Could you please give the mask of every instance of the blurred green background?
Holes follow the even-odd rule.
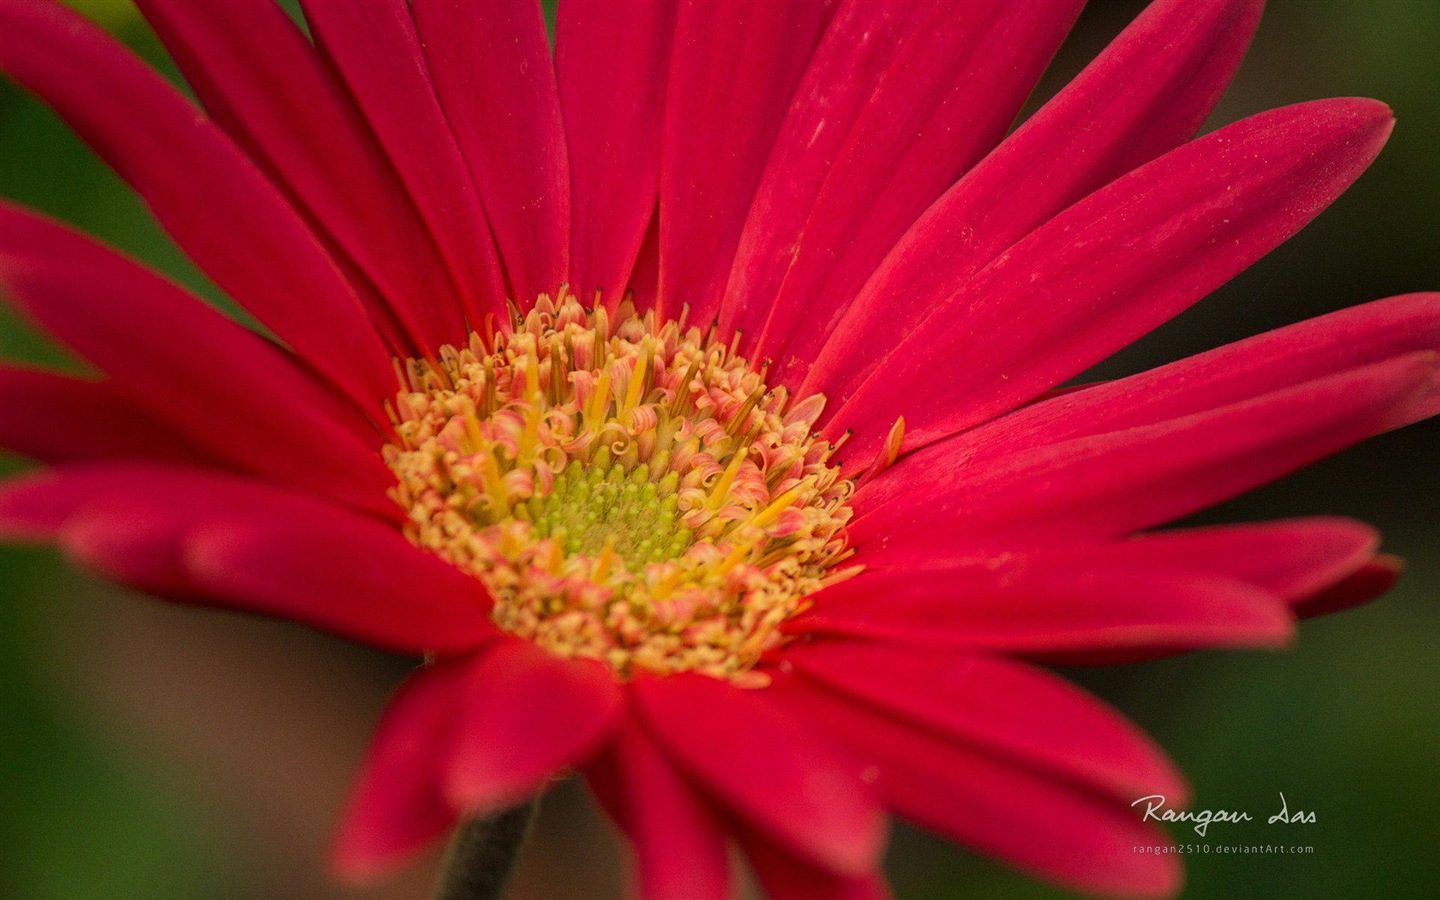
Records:
[[[164,606],[73,574],[49,551],[0,549],[0,897],[18,899],[426,897],[434,857],[383,885],[355,891],[327,884],[321,866],[329,830],[380,704],[407,664],[280,623]],[[1440,423],[1431,422],[1380,438],[1203,516],[1205,522],[1336,512],[1378,523],[1410,569],[1393,595],[1366,608],[1305,624],[1297,647],[1280,654],[1211,653],[1126,668],[1072,673],[1150,730],[1190,774],[1200,808],[1252,809],[1260,822],[1212,826],[1207,841],[1177,830],[1180,842],[1205,844],[1300,843],[1315,847],[1307,856],[1197,854],[1187,858],[1189,898],[1431,898],[1439,896],[1440,722]],[[1109,378],[1289,322],[1389,294],[1440,288],[1440,2],[1430,0],[1275,0],[1268,11],[1251,54],[1210,128],[1273,106],[1325,96],[1365,95],[1393,105],[1400,123],[1380,162],[1317,223],[1210,299],[1100,369]],[[119,182],[44,108],[6,83],[0,85],[0,193],[72,221],[213,295]],[[571,784],[550,796],[512,894],[517,898],[620,897],[625,855]],[[913,830],[898,829],[888,864],[901,898],[1036,898],[1066,896]],[[1037,94],[1052,93],[1138,11],[1140,3],[1096,0]],[[125,0],[72,1],[172,75],[157,43]],[[0,353],[7,357],[61,363],[63,357],[0,311]],[[1263,823],[1281,793],[1318,822],[1285,830]]]

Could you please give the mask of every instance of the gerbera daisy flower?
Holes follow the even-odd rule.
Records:
[[[1062,92],[1007,136],[1019,108],[1078,14],[1080,2],[562,3],[552,55],[539,5],[521,0],[302,0],[308,33],[269,0],[139,0],[204,110],[91,25],[48,0],[0,0],[0,68],[54,106],[136,190],[184,251],[267,332],[248,330],[137,263],[33,212],[0,205],[0,292],[104,375],[86,379],[17,366],[0,370],[2,442],[47,464],[0,488],[0,534],[56,543],[84,566],[162,598],[283,616],[423,660],[384,713],[336,848],[338,870],[355,877],[386,869],[464,821],[516,807],[574,768],[633,843],[645,898],[725,897],[733,844],[774,897],[882,897],[886,815],[896,814],[1061,885],[1116,896],[1168,896],[1179,888],[1177,857],[1131,850],[1168,841],[1130,807],[1145,794],[1183,801],[1185,781],[1158,748],[1126,720],[1040,664],[1134,660],[1206,647],[1270,647],[1290,639],[1295,619],[1374,598],[1398,573],[1365,524],[1334,518],[1153,530],[1368,437],[1439,411],[1440,294],[1400,296],[1303,323],[1117,381],[1067,388],[1067,381],[1185,309],[1300,229],[1361,174],[1390,133],[1389,109],[1369,99],[1322,100],[1263,113],[1191,141],[1234,72],[1260,14],[1255,0],[1158,0]]]

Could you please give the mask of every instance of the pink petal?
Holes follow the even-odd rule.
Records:
[[[1210,647],[1275,647],[1290,639],[1294,620],[1284,604],[1271,594],[1237,580],[1179,569],[1106,563],[1051,565],[1043,558],[998,558],[992,566],[938,565],[916,570],[875,569],[814,595],[815,607],[786,624],[787,632],[843,635],[942,650],[998,651],[1044,657],[1095,650],[1160,648],[1169,651]]]
[[[548,781],[564,768],[585,762],[610,737],[625,712],[624,696],[613,672],[604,664],[588,659],[561,659],[524,640],[508,639],[500,642],[468,676],[453,751],[447,766],[445,792],[451,803],[468,814],[485,815],[516,804],[544,788]]]
[[[0,285],[10,302],[111,376],[116,386],[218,459],[388,517],[398,512],[384,493],[394,479],[376,455],[380,434],[353,408],[276,347],[218,314],[182,289],[67,228],[22,210],[0,204]]]
[[[660,179],[660,283],[657,307],[665,316],[678,317],[684,304],[690,307],[689,321],[704,325],[715,316],[746,216],[786,110],[832,12],[823,0],[772,3],[727,4],[688,0],[679,6],[667,91]]]
[[[1108,706],[1063,679],[1028,665],[993,657],[965,656],[882,643],[846,641],[818,641],[790,646],[783,656],[798,672],[831,690],[908,724],[934,732],[937,737],[984,751],[999,762],[1016,761],[1092,787],[1126,802],[1150,793],[1162,793],[1181,805],[1190,794],[1182,776],[1149,737]]]
[[[1389,591],[1399,579],[1404,567],[1403,561],[1397,557],[1381,554],[1341,581],[1309,597],[1301,599],[1294,607],[1295,613],[1303,619],[1345,610],[1368,602]]]
[[[567,275],[571,208],[569,169],[557,85],[540,4],[531,0],[412,0],[411,7],[441,105],[487,211],[513,298],[521,304],[531,303],[540,293],[555,294]]]
[[[377,727],[348,804],[332,851],[331,866],[338,875],[352,882],[368,880],[391,869],[446,832],[456,817],[441,796],[439,781],[471,662],[430,665],[411,675],[388,704]]]
[[[1014,549],[1075,541],[1098,541],[1159,524],[1240,494],[1383,430],[1434,379],[1434,353],[1412,354],[1228,406],[1150,425],[1023,450],[972,468],[930,452],[907,457],[861,491],[854,502],[861,514],[849,533],[862,554],[892,543],[913,557],[933,552],[955,556],[954,548]]]
[[[915,448],[1006,411],[1072,376],[1182,311],[1298,230],[1346,188],[1374,158],[1394,122],[1385,106],[1368,100],[1319,101],[1260,114],[1203,137],[1125,176],[1054,218],[972,278],[892,351],[828,422],[823,433],[832,438],[850,427],[858,432],[848,451],[856,460],[873,456],[899,414],[907,420],[907,445]],[[961,377],[937,378],[958,360],[965,360]]]
[[[179,600],[288,618],[353,639],[402,652],[470,649],[493,638],[495,631],[488,618],[489,599],[480,582],[410,543],[392,527],[319,500],[243,478],[211,471],[148,463],[75,464],[10,480],[0,492],[0,534],[22,540],[59,539],[72,555],[100,573]]]
[[[52,463],[110,459],[149,459],[190,463],[204,462],[205,454],[172,427],[135,404],[108,382],[83,380],[48,371],[0,364],[0,446],[41,461]]]
[[[769,900],[892,900],[893,896],[882,873],[874,873],[855,878],[841,878],[785,851],[760,834],[742,827],[737,833],[739,842]]]
[[[632,721],[623,725],[611,745],[586,769],[586,778],[600,802],[625,833],[638,860],[638,894],[644,900],[726,900],[730,895],[726,834],[712,811],[645,731]]]
[[[1175,853],[1135,853],[1134,846],[1169,847],[1171,842],[1159,831],[1145,825],[1126,804],[1013,761],[1002,761],[843,700],[795,679],[771,688],[777,701],[853,750],[853,770],[870,779],[896,813],[1008,863],[1071,888],[1118,897],[1168,897],[1177,892],[1183,875]]]
[[[755,355],[776,358],[780,366],[774,377],[785,384],[799,384],[841,314],[899,238],[940,194],[998,143],[1084,5],[1076,0],[971,0],[965,3],[935,3],[922,12],[855,124],[814,205],[761,337]]]
[[[394,392],[388,354],[351,289],[300,218],[262,174],[226,136],[179,93],[114,40],[78,16],[49,1],[0,4],[0,68],[50,103],[143,198],[177,242],[221,288],[355,399],[372,404]]]
[[[1237,68],[1260,16],[1260,0],[1164,0],[1151,4],[1092,64],[929,209],[890,252],[846,314],[843,327],[813,328],[818,338],[834,333],[807,379],[806,390],[834,396],[848,392],[879,361],[872,348],[895,345],[936,304],[954,295],[975,272],[1017,241],[1090,192],[1189,139],[1201,125]]]
[[[794,258],[810,214],[837,156],[844,150],[856,121],[870,100],[882,75],[892,66],[898,47],[915,29],[923,4],[906,0],[883,3],[851,2],[840,3],[799,85],[772,150],[743,229],[719,316],[721,333],[744,332],[743,348],[752,349]]]
[[[612,310],[623,295],[658,198],[661,136],[664,117],[666,79],[674,30],[675,6],[654,0],[620,0],[611,3],[567,2],[558,6],[555,41],[555,60],[570,156],[573,212],[570,281],[587,304],[593,290],[601,290]]]
[[[342,77],[403,182],[449,268],[469,323],[479,331],[487,314],[506,318],[506,289],[491,234],[475,188],[438,101],[410,11],[405,0],[301,0],[317,46]]]
[[[1124,379],[1081,388],[1024,408],[957,436],[947,453],[964,454],[969,466],[1028,447],[1150,424],[1246,400],[1409,353],[1425,351],[1440,352],[1440,293],[1399,296],[1362,305],[1275,330]],[[1386,428],[1399,427],[1440,412],[1440,379],[1393,411]]]
[[[316,227],[376,287],[383,300],[373,314],[378,322],[393,314],[410,340],[397,346],[412,352],[462,340],[466,332],[459,301],[447,270],[408,194],[344,85],[285,12],[270,0],[210,0],[202,5],[185,0],[140,0],[139,6],[210,113],[295,201]]]
[[[637,677],[632,684],[638,710],[659,741],[717,802],[793,852],[840,876],[864,876],[875,869],[886,840],[882,813],[858,781],[843,771],[824,743],[775,707],[764,692],[745,691],[714,678],[680,673],[662,678]]]

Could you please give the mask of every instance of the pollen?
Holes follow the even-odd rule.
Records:
[[[507,330],[472,334],[467,348],[444,347],[434,359],[410,361],[398,367],[403,387],[390,411],[396,437],[383,454],[398,481],[391,494],[408,515],[406,534],[412,541],[483,581],[494,601],[491,616],[498,627],[561,656],[599,658],[624,677],[692,671],[755,687],[769,682],[757,665],[782,642],[779,625],[809,606],[809,594],[856,573],[844,535],[854,486],[830,460],[836,448],[813,433],[825,399],[815,395],[796,402],[783,387],[768,388],[764,371],[700,328],[635,314],[626,304],[612,316],[603,306],[589,310],[563,289],[557,298],[543,297]]]

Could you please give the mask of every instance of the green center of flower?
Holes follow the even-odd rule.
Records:
[[[392,495],[409,515],[409,538],[484,581],[493,599],[496,625],[562,656],[587,656],[607,662],[620,674],[695,671],[754,686],[767,681],[753,667],[782,641],[778,626],[807,606],[807,595],[859,570],[841,565],[850,555],[843,535],[854,485],[829,461],[834,448],[811,433],[825,400],[817,396],[794,403],[783,388],[771,389],[748,361],[696,329],[623,310],[613,318],[604,309],[588,310],[562,292],[558,301],[545,297],[507,332],[473,336],[467,349],[442,348],[437,360],[408,362],[392,414],[396,437],[384,456],[399,481]]]

